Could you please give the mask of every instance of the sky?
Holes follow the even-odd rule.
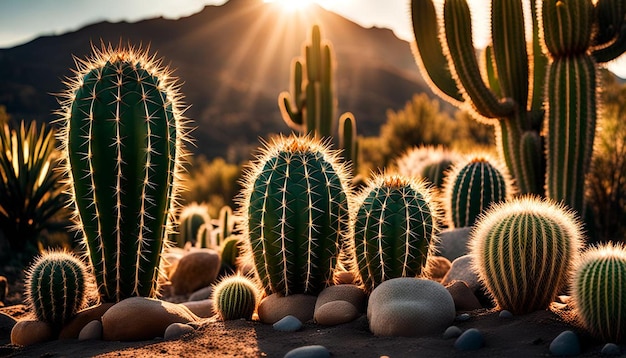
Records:
[[[104,20],[115,22],[124,20],[131,22],[161,16],[172,19],[188,16],[200,11],[206,5],[222,5],[227,0],[108,0],[104,1],[84,0],[0,0],[0,48],[12,47],[31,40],[41,35],[53,35],[77,30],[85,25]],[[392,29],[399,38],[408,41],[412,41],[412,31],[409,12],[409,0],[314,0],[321,6],[339,14],[365,27],[382,27]],[[476,46],[484,46],[487,41],[489,21],[481,18],[487,0],[470,0],[474,17],[474,25]],[[611,64],[611,69],[622,78],[626,78],[626,55],[623,55],[619,60]],[[280,0],[284,2],[294,2],[299,0]]]

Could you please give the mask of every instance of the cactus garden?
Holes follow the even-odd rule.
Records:
[[[0,88],[0,356],[402,357],[619,356],[626,353],[626,86],[615,63],[626,63],[626,3],[622,0],[489,0],[486,11],[470,0],[408,0],[397,16],[407,23],[407,42],[380,28],[365,29],[327,10],[324,1],[232,0],[185,17],[90,25],[74,33],[43,37],[0,54]],[[37,77],[55,103],[43,119],[26,117],[14,101],[44,108],[48,100],[35,101],[37,88],[13,81]],[[53,80],[42,80],[40,72],[68,59],[74,62]],[[16,58],[38,45],[37,65],[26,67]],[[88,34],[83,52],[49,45],[58,39],[76,44]],[[364,1],[353,13],[374,12],[374,2]],[[233,68],[205,76],[203,71],[226,63]],[[405,107],[380,96],[404,94]],[[397,53],[405,54],[398,68],[385,63]],[[239,23],[248,24],[243,37]]]

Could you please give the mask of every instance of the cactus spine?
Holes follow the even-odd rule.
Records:
[[[177,242],[178,247],[183,248],[187,242],[191,242],[192,245],[200,244],[200,246],[206,243],[199,241],[198,236],[201,232],[201,226],[205,224],[205,228],[211,228],[210,224],[211,220],[208,213],[208,207],[205,205],[198,205],[197,203],[193,203],[183,208],[180,214],[178,227],[179,231]]]
[[[454,166],[447,175],[444,186],[444,200],[446,207],[447,222],[449,226],[458,228],[472,226],[482,212],[488,209],[490,205],[507,200],[511,196],[513,189],[511,182],[505,169],[495,160],[486,155],[474,155]]]
[[[610,243],[587,250],[582,254],[580,259],[575,266],[571,285],[573,302],[578,318],[587,330],[604,340],[612,342],[623,342],[626,330],[626,251],[623,245],[614,245]]]
[[[372,179],[359,195],[354,206],[356,211],[353,216],[354,224],[354,247],[358,270],[366,290],[370,292],[378,285],[386,280],[401,277],[414,277],[426,274],[425,269],[428,257],[432,253],[437,230],[438,213],[430,192],[425,183],[404,176],[379,174]]]
[[[41,255],[32,265],[27,273],[26,288],[27,299],[33,309],[38,320],[49,323],[55,329],[59,329],[74,316],[85,305],[86,291],[86,267],[80,260],[71,254],[63,252],[48,252]]]
[[[82,230],[102,300],[106,302],[116,302],[131,296],[155,297],[158,292],[158,270],[162,251],[172,220],[186,131],[177,87],[167,68],[162,68],[160,62],[141,50],[106,47],[95,49],[91,59],[77,61],[78,68],[75,78],[70,82],[61,111],[64,128],[61,134],[71,186],[72,199],[75,204],[78,227]]]
[[[247,277],[235,275],[224,278],[220,283],[215,286],[212,299],[214,307],[214,312],[218,314],[223,320],[229,320],[242,319],[250,320],[256,308],[258,293],[258,289],[254,283]]]
[[[328,146],[317,140],[306,137],[289,136],[277,138],[267,145],[258,160],[249,167],[244,182],[241,215],[244,219],[244,234],[249,240],[256,270],[266,293],[280,293],[284,295],[302,293],[315,295],[331,283],[340,247],[344,246],[349,225],[348,200],[349,196],[348,177],[345,166],[338,161],[336,152],[329,150]]]
[[[577,258],[581,243],[580,225],[573,213],[550,201],[529,197],[524,197],[495,205],[481,217],[470,235],[470,253],[473,257],[474,269],[500,308],[520,315],[542,309],[546,309],[567,282],[572,265]],[[537,283],[541,283],[541,289],[537,289]]]

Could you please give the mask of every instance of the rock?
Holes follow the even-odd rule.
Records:
[[[354,284],[355,280],[355,276],[354,273],[347,271],[339,271],[334,274],[334,278],[337,285],[350,284]]]
[[[103,334],[103,339],[109,341],[128,341],[147,340],[163,336],[166,328],[173,323],[186,323],[200,319],[183,305],[171,303],[155,299],[140,297],[133,297],[121,301],[113,306],[102,316]]]
[[[607,356],[617,356],[621,355],[621,350],[619,346],[613,343],[606,343],[603,347],[601,351],[601,354]]]
[[[175,340],[186,334],[194,331],[193,327],[187,324],[179,323],[171,323],[166,329],[164,333],[164,340],[166,341]]]
[[[459,337],[462,333],[461,329],[459,327],[455,326],[450,326],[444,331],[443,338],[446,339],[455,338]]]
[[[573,331],[567,330],[559,334],[550,344],[549,349],[551,354],[557,356],[572,356],[579,355],[581,351],[580,344],[578,337]]]
[[[285,354],[284,358],[326,358],[331,356],[329,350],[323,346],[319,345],[311,345],[309,346],[305,346],[297,348],[291,350]]]
[[[451,262],[447,258],[440,256],[432,256],[429,260],[428,266],[429,270],[430,278],[435,281],[441,282],[449,270],[451,266]]]
[[[512,318],[513,316],[513,315],[510,311],[506,310],[502,310],[501,312],[500,310],[499,317],[502,318],[506,318],[504,319]]]
[[[55,337],[54,331],[50,325],[44,322],[35,320],[21,320],[15,324],[11,332],[11,343],[15,345],[24,346],[28,346],[34,344],[53,340]]]
[[[338,300],[326,303],[315,309],[314,319],[317,324],[331,326],[351,322],[360,316],[360,313],[354,305],[347,301]]]
[[[175,271],[180,260],[186,253],[183,249],[176,247],[171,247],[164,252],[162,256],[162,268],[165,275],[169,278],[174,271]]]
[[[8,282],[5,276],[0,276],[0,302],[4,303],[8,294]]]
[[[339,284],[341,285],[330,286],[324,289],[318,296],[316,301],[315,310],[327,303],[334,301],[346,301],[350,303],[360,312],[364,312],[367,301],[367,296],[365,292],[357,286],[352,284]]]
[[[293,332],[297,331],[302,328],[303,324],[299,319],[291,315],[287,315],[278,321],[273,324],[274,330],[288,332]]]
[[[208,286],[200,289],[191,294],[188,300],[191,301],[199,301],[211,298],[213,291],[213,286]]]
[[[469,311],[482,308],[482,306],[475,295],[472,291],[464,281],[453,281],[445,287],[450,293],[454,301],[456,310],[459,311]]]
[[[178,295],[190,294],[199,289],[210,285],[216,280],[220,267],[220,257],[216,251],[208,249],[199,249],[191,252],[182,257],[178,263],[176,270],[171,274],[170,278],[175,294]]]
[[[99,321],[106,311],[114,305],[113,303],[104,303],[99,305],[90,307],[83,310],[79,311],[75,317],[63,327],[59,335],[59,339],[75,339],[79,338],[80,333],[87,324],[95,320]]]
[[[100,320],[93,320],[83,327],[78,336],[78,340],[82,341],[85,340],[102,340],[102,324]]]
[[[453,299],[448,291],[441,284],[429,280],[414,278],[396,278],[382,282],[370,295],[367,311],[367,315],[371,332],[378,336],[419,336],[433,334],[439,334],[453,322],[456,313]]]
[[[455,321],[462,322],[467,321],[472,317],[467,313],[463,313],[455,317]]]
[[[443,231],[439,234],[439,241],[435,246],[439,256],[444,257],[451,261],[453,261],[458,258],[465,255],[469,252],[467,245],[472,227],[462,227],[460,228],[451,229]]]
[[[458,258],[453,261],[449,271],[443,279],[441,283],[446,286],[455,281],[464,281],[472,291],[472,292],[476,293],[482,286],[477,276],[472,269],[472,259],[470,255],[466,255]]]
[[[13,328],[17,322],[13,317],[8,315],[1,312],[0,313],[0,337],[6,337],[10,336],[10,334]]]
[[[267,324],[272,324],[278,321],[288,315],[292,315],[299,319],[302,322],[306,322],[313,319],[315,306],[317,297],[315,296],[300,294],[296,294],[285,296],[276,293],[268,296],[261,300],[257,310],[260,321]]]
[[[184,302],[180,304],[186,307],[193,313],[197,316],[203,318],[207,318],[212,317],[215,313],[213,309],[213,301],[210,299],[203,299],[205,300],[195,301]]]
[[[480,349],[484,344],[484,339],[482,333],[478,330],[474,328],[470,328],[461,334],[456,340],[454,344],[455,349],[463,351]]]

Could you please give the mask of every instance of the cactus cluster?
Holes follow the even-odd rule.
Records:
[[[408,177],[421,178],[426,180],[439,189],[443,189],[444,179],[447,173],[452,167],[460,159],[456,153],[441,146],[429,146],[410,147],[406,152],[396,159],[395,163],[398,173]]]
[[[84,263],[70,253],[62,252],[46,252],[37,258],[27,272],[26,287],[26,293],[27,299],[38,320],[49,323],[55,329],[59,329],[67,322],[74,317],[79,310],[84,306],[86,299],[86,291],[87,271]]]
[[[424,182],[399,175],[391,175],[379,174],[372,179],[359,195],[354,206],[353,224],[354,228],[354,248],[356,263],[360,276],[366,290],[370,292],[383,281],[393,278],[427,276],[425,270],[428,257],[432,253],[437,233],[438,212],[430,191]]]
[[[252,280],[244,276],[235,275],[224,278],[214,287],[212,299],[214,312],[220,316],[223,320],[229,320],[242,319],[250,320],[256,308],[258,296],[258,288]]]
[[[120,47],[114,49],[103,45],[101,49],[94,48],[93,56],[85,60],[78,60],[74,78],[69,81],[60,112],[63,128],[60,133],[71,189],[71,194],[76,210],[77,227],[82,231],[102,300],[106,302],[116,302],[131,296],[155,297],[158,292],[158,277],[161,254],[173,217],[187,132],[186,121],[182,115],[183,107],[176,83],[169,70],[161,66],[161,62],[148,55],[147,51]]]
[[[211,229],[211,219],[208,213],[208,205],[193,203],[186,206],[181,210],[178,223],[178,228],[179,232],[177,238],[177,246],[183,248],[187,242],[190,242],[192,246],[208,247],[206,242],[208,237],[211,237],[206,234],[207,228]]]
[[[221,208],[219,214],[216,236],[216,244],[219,246],[233,234],[235,223],[235,219],[232,208],[226,205]]]
[[[330,150],[327,145],[316,139],[293,135],[288,137],[278,137],[266,146],[259,158],[248,167],[244,181],[240,216],[244,218],[244,237],[248,238],[250,247],[257,273],[266,292],[286,295],[303,293],[315,295],[332,283],[334,271],[341,248],[345,246],[349,224],[348,202],[350,193],[348,182],[349,178],[344,165],[339,162],[336,152]]]
[[[546,199],[539,199],[532,197],[523,197],[493,206],[479,219],[470,235],[469,247],[475,271],[501,309],[506,309],[516,314],[523,314],[547,308],[568,281],[571,268],[578,256],[582,241],[580,224],[571,211]],[[541,289],[537,289],[537,283],[541,283]]]

